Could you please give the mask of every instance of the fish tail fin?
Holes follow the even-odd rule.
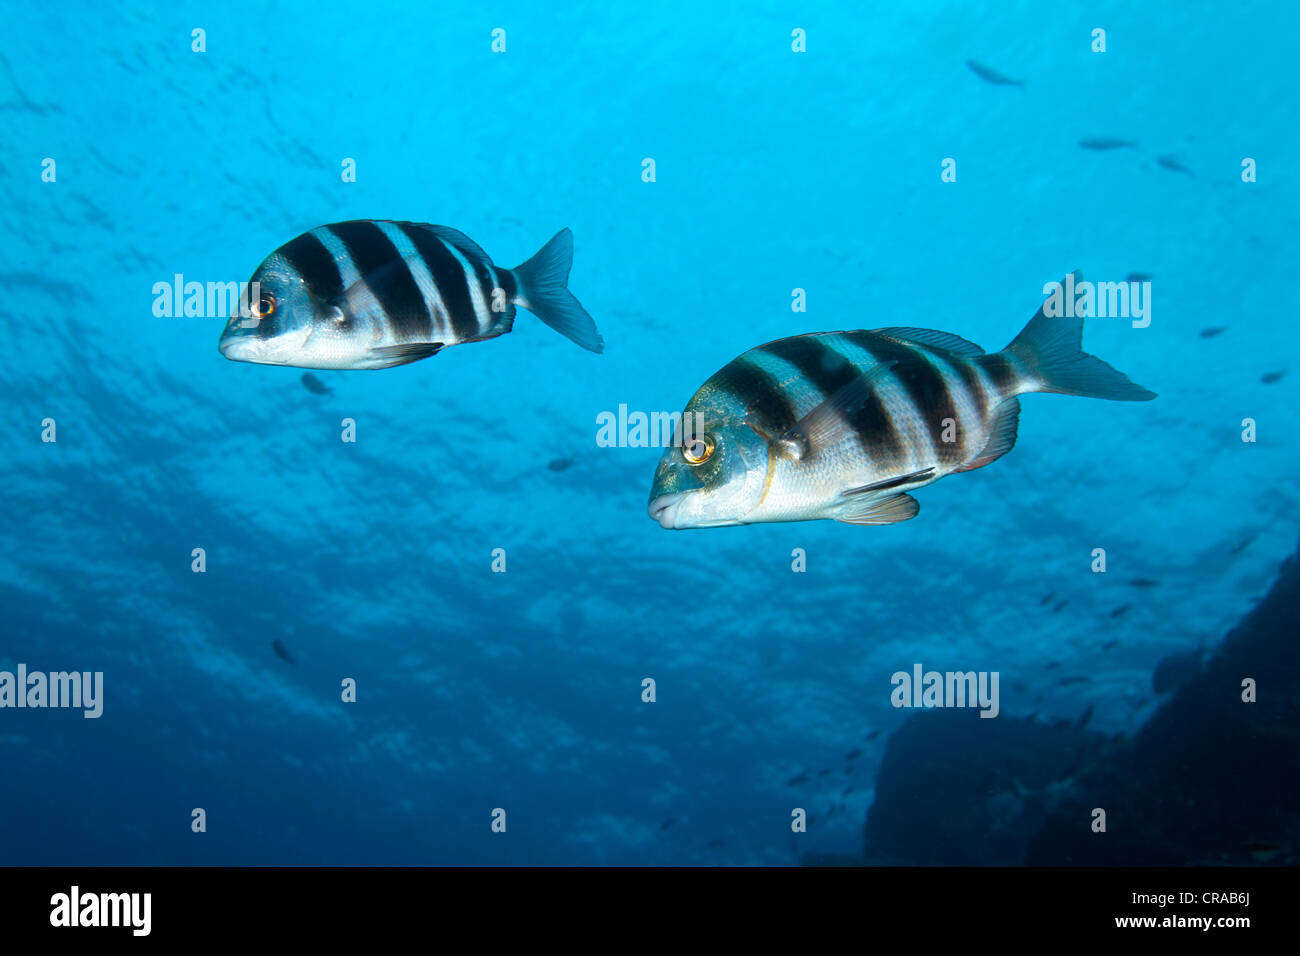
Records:
[[[1134,383],[1124,374],[1100,359],[1082,350],[1083,317],[1062,315],[1050,316],[1041,308],[1004,351],[1011,354],[1021,365],[1025,391],[1053,392],[1119,401],[1146,401],[1156,398],[1156,394]],[[1082,273],[1076,272],[1073,277],[1076,283],[1082,280]]]
[[[573,232],[564,227],[532,257],[512,271],[517,283],[517,303],[532,312],[545,323],[583,348],[598,353],[603,351],[603,341],[593,320],[567,286],[573,253]]]

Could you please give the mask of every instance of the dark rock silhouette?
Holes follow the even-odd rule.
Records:
[[[982,720],[974,710],[948,709],[920,712],[889,738],[864,828],[864,855],[857,863],[910,865],[1295,865],[1300,862],[1300,653],[1296,626],[1300,618],[1300,554],[1286,560],[1269,592],[1131,736],[1113,737],[1087,729],[1085,720],[1046,722],[1005,717]],[[1106,832],[1092,831],[1095,808],[1106,811]],[[808,856],[805,864],[845,863],[845,857]],[[1255,681],[1257,702],[1244,702],[1243,681]]]

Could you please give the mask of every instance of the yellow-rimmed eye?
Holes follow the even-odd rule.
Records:
[[[262,318],[268,317],[274,313],[277,305],[276,297],[272,293],[263,291],[261,294],[258,304],[254,309],[254,313],[257,317]]]
[[[709,436],[705,435],[688,439],[683,443],[682,452],[687,463],[694,465],[702,464],[709,459],[714,452],[715,444]]]

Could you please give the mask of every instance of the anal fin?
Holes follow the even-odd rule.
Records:
[[[994,419],[990,427],[990,436],[984,448],[977,457],[956,470],[960,472],[969,471],[985,466],[1012,449],[1017,439],[1020,404],[1015,396],[1001,403],[996,410]]]
[[[919,512],[919,503],[911,496],[905,493],[900,493],[888,497],[869,500],[849,505],[844,511],[836,516],[836,520],[846,523],[865,525],[878,525],[902,522],[916,516]]]

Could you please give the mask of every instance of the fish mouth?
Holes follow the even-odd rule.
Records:
[[[675,529],[677,513],[685,494],[680,492],[661,495],[652,499],[648,506],[648,513],[651,518],[656,521],[665,529]]]
[[[266,365],[288,365],[309,368],[319,367],[303,360],[302,346],[310,330],[306,329],[302,335],[281,335],[271,338],[264,338],[247,334],[225,333],[218,343],[219,352],[226,358],[232,361]]]
[[[680,517],[681,504],[690,496],[691,492],[678,492],[657,496],[650,501],[647,509],[650,517],[666,529],[672,530],[694,528],[707,528],[737,525],[744,522],[735,519],[725,518],[681,522]]]
[[[648,514],[664,528],[672,530],[698,528],[709,528],[739,525],[746,522],[731,518],[721,518],[709,520],[702,519],[685,523],[679,521],[679,515],[683,501],[689,497],[692,492],[678,492],[659,496],[651,500],[648,506]]]
[[[224,336],[218,343],[219,352],[227,359],[238,362],[248,362],[266,364],[266,358],[258,354],[256,345],[243,336]]]

